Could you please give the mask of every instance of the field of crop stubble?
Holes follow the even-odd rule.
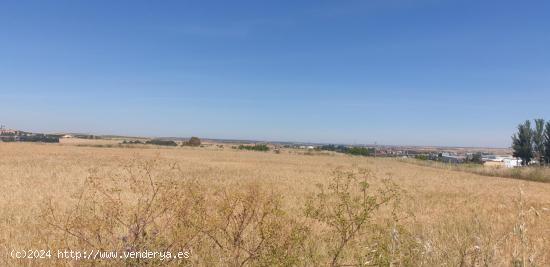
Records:
[[[0,143],[0,265],[106,265],[127,263],[131,265],[184,264],[204,266],[221,265],[229,266],[288,265],[316,266],[322,265],[467,266],[550,266],[550,184],[479,175],[410,164],[390,159],[379,159],[338,155],[305,155],[299,151],[284,150],[280,153],[211,148],[116,148],[50,144]],[[114,260],[14,259],[9,254],[14,249],[53,249],[135,251],[190,251],[191,258],[167,260],[119,259]]]

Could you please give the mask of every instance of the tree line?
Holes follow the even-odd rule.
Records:
[[[163,146],[178,146],[178,145],[175,141],[171,140],[156,139],[153,139],[145,141],[135,140],[131,140],[129,141],[125,140],[121,143],[123,144],[149,144]],[[197,137],[191,137],[189,140],[185,141],[180,145],[183,146],[192,146],[196,147],[201,145],[201,140]]]
[[[518,125],[518,130],[512,137],[512,142],[513,156],[522,159],[522,165],[526,166],[534,160],[535,160],[541,165],[545,164],[550,166],[550,120],[545,123],[545,119],[535,119],[533,127],[532,126],[531,121],[527,120],[523,123]]]
[[[242,150],[246,150],[261,151],[266,152],[264,151],[268,151],[271,149],[265,144],[257,144],[253,145],[239,145],[237,148],[237,149]]]
[[[322,150],[333,151],[347,154],[356,155],[366,156],[370,156],[374,155],[374,148],[362,147],[350,147],[342,145],[335,145],[332,144],[328,145],[324,145],[317,148],[318,150]]]

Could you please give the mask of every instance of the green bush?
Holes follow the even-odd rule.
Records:
[[[146,142],[146,144],[150,144],[164,146],[177,146],[177,143],[171,140],[166,140],[154,139]]]
[[[354,155],[369,156],[375,153],[373,148],[359,147],[351,147],[353,148],[349,149],[348,153]]]
[[[415,155],[415,158],[421,160],[427,160],[429,159],[427,155],[426,155],[420,154],[422,155]]]
[[[201,140],[197,137],[191,137],[188,141],[183,143],[182,146],[201,146]]]
[[[330,144],[332,145],[325,145],[318,148],[318,150],[322,150],[333,151],[347,154],[356,155],[366,156],[370,156],[374,155],[374,148],[362,147],[350,147],[342,145],[338,145],[338,146],[334,145]]]
[[[19,141],[24,142],[36,142],[55,143],[59,143],[59,137],[51,135],[37,134],[35,135],[26,135],[20,136]]]
[[[264,144],[257,144],[252,146],[248,145],[240,145],[239,144],[238,149],[243,150],[264,151],[262,152],[268,151],[270,150],[268,146]]]
[[[125,140],[121,143],[124,144],[144,144],[142,141],[138,140],[131,140],[129,141]]]
[[[419,256],[417,246],[412,236],[398,223],[399,219],[397,213],[402,192],[390,179],[382,179],[383,186],[375,190],[370,188],[369,180],[376,179],[373,172],[367,169],[350,170],[336,169],[332,180],[328,186],[318,185],[318,193],[308,199],[305,210],[305,215],[326,229],[319,240],[325,245],[327,254],[321,256],[325,262],[332,266],[391,266],[410,265]],[[392,218],[384,225],[377,224],[374,219],[381,207],[387,207],[392,209]]]

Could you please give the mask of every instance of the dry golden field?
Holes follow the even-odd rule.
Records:
[[[304,155],[301,151],[284,150],[280,153],[231,150],[227,145],[224,149],[180,147],[174,148],[143,147],[133,148],[87,147],[68,143],[60,144],[0,143],[0,266],[22,265],[27,266],[134,265],[253,266],[288,265],[295,266],[360,265],[405,266],[550,266],[550,184],[488,176],[416,165],[396,160],[335,155]],[[57,259],[55,255],[48,259],[15,259],[9,254],[15,250],[31,250],[62,249],[116,251],[142,250],[161,251],[188,251],[190,258],[161,261],[129,259],[94,260]],[[363,177],[371,185],[363,191]]]

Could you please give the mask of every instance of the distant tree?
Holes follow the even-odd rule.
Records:
[[[164,146],[177,146],[177,143],[173,142],[175,141],[169,140],[154,139],[146,142],[146,144],[150,144]]]
[[[533,138],[534,154],[538,161],[540,165],[542,165],[544,161],[544,150],[545,152],[544,143],[544,119],[536,119],[534,120],[535,124],[535,128],[533,134]]]
[[[430,158],[426,155],[422,154],[418,155],[415,155],[415,158],[421,160],[427,160]]]
[[[124,140],[122,144],[142,144],[144,143],[139,140],[133,140],[127,141],[129,140]]]
[[[338,145],[338,146],[330,144],[331,145],[324,145],[317,148],[319,150],[335,151],[336,152],[349,154],[353,155],[370,156],[374,155],[374,148],[360,147],[356,147],[354,146],[350,147],[342,145]]]
[[[24,135],[20,136],[19,141],[26,142],[35,142],[54,143],[59,143],[59,137],[53,135],[37,134],[32,134],[30,135]]]
[[[532,160],[533,156],[533,147],[532,143],[533,131],[531,128],[531,124],[528,119],[525,123],[518,125],[518,132],[512,136],[512,141],[513,156],[518,157],[522,159],[522,165],[528,165],[531,160]]]
[[[374,154],[374,148],[358,147],[353,147],[349,149],[347,153],[349,154],[356,155],[366,156],[370,156]]]
[[[240,145],[239,144],[238,149],[243,150],[263,151],[269,151],[269,147],[267,145],[263,144],[257,144],[253,145]]]
[[[201,140],[197,137],[191,137],[187,143],[190,146],[200,146],[201,144]]]
[[[546,122],[544,138],[544,157],[546,164],[550,164],[550,121],[549,121],[547,122]]]
[[[479,153],[474,153],[471,158],[470,161],[473,163],[479,164],[483,164],[483,160],[482,153],[478,152]]]

